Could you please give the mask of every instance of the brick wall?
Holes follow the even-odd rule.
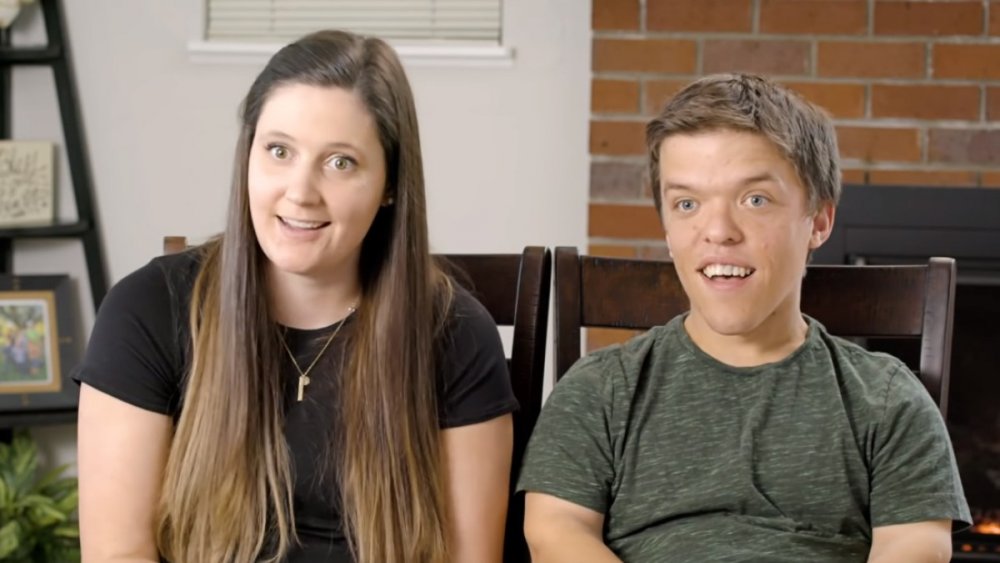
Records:
[[[591,161],[589,223],[590,254],[662,259],[666,254],[644,169],[644,125],[671,95],[692,79],[713,72],[744,71],[763,73],[785,83],[828,110],[836,121],[846,183],[1000,187],[1000,0],[593,0],[593,64],[590,142]],[[619,337],[593,330],[589,340],[591,347]]]

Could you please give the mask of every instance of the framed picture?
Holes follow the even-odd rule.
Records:
[[[39,141],[0,140],[0,226],[23,226],[52,224],[55,216],[54,195],[54,178],[53,163],[55,150],[54,143]]]
[[[0,275],[0,413],[14,411],[31,411],[75,408],[78,402],[79,388],[68,376],[76,363],[79,347],[74,332],[76,325],[70,301],[70,278],[64,275],[24,276]]]

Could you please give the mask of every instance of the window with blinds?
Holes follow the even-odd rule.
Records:
[[[206,0],[206,40],[210,42],[245,43],[278,43],[291,41],[307,33],[324,28],[339,28],[367,35],[374,35],[397,43],[421,45],[428,44],[499,45],[501,38],[501,0]]]

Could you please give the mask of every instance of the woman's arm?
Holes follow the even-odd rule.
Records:
[[[464,563],[500,563],[502,558],[511,466],[513,435],[512,415],[507,414],[485,422],[443,430],[443,450],[446,472],[452,561]]]
[[[155,514],[172,431],[172,422],[170,417],[135,407],[83,383],[81,390],[78,420],[78,459],[80,502],[80,522],[82,559],[85,563],[159,562],[155,540]]]

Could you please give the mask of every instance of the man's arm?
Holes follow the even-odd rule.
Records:
[[[951,560],[952,550],[951,532],[952,520],[933,520],[913,523],[882,526],[873,528],[873,542],[867,563],[946,563]]]
[[[533,562],[538,563],[622,563],[604,543],[602,531],[604,520],[603,514],[548,494],[527,492],[525,502],[525,518],[524,531]]]

